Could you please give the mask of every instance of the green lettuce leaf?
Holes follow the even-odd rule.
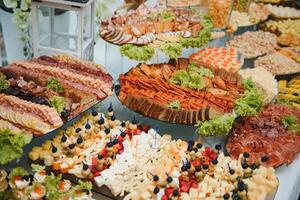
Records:
[[[22,176],[28,175],[28,173],[24,168],[20,167],[15,167],[17,168],[14,168],[11,172],[8,177],[10,180],[14,177],[16,176],[20,176],[24,177]]]
[[[180,109],[180,101],[178,100],[170,102],[169,101],[168,107],[174,109]]]
[[[53,89],[57,92],[59,93],[63,93],[63,89],[58,80],[52,77],[51,76],[48,80],[46,88],[48,90]]]
[[[168,57],[172,59],[176,59],[180,56],[181,56],[183,48],[183,46],[179,43],[165,43],[160,46],[161,51],[165,53],[165,54],[169,56]]]
[[[120,53],[125,56],[133,60],[142,61],[147,61],[151,59],[154,55],[155,53],[155,49],[152,47],[147,45],[145,46],[136,46],[132,44],[127,44],[120,47]]]
[[[203,122],[201,121],[196,124],[196,126],[198,129],[198,133],[203,137],[215,136],[220,135],[227,135],[230,131],[232,128],[233,123],[235,118],[233,114],[226,114],[216,118]]]
[[[49,100],[49,102],[50,106],[56,109],[56,110],[59,114],[60,115],[63,111],[65,107],[66,102],[64,97],[58,96],[52,96]]]
[[[298,120],[296,116],[294,115],[288,115],[283,117],[282,116],[281,122],[285,128],[288,128],[292,133],[296,133],[300,131],[300,124],[298,124]]]
[[[31,164],[32,171],[37,173],[41,172],[45,170],[45,166],[43,166],[36,164]]]
[[[0,92],[4,92],[8,90],[7,89],[9,88],[8,82],[4,77],[0,77]]]
[[[183,46],[184,47],[189,48],[187,47],[199,48],[202,46],[206,45],[210,40],[211,38],[211,34],[213,27],[213,25],[211,17],[207,15],[202,15],[201,17],[200,15],[201,21],[201,23],[204,28],[200,31],[198,36],[197,37],[181,38],[180,42]]]
[[[24,146],[30,142],[32,138],[32,136],[21,133],[13,133],[11,130],[8,129],[4,130],[0,130],[0,164],[5,164],[12,160],[13,160],[22,156],[23,152],[23,146]]]
[[[187,70],[180,70],[178,71],[171,77],[170,82],[173,84],[179,85],[196,90],[200,90],[204,88],[205,86],[205,80],[204,82],[203,76],[209,77],[213,76],[213,73],[208,69],[202,67],[198,67],[193,64],[191,64]]]
[[[59,174],[59,175],[55,177],[54,175],[48,176],[45,177],[45,186],[47,191],[47,195],[46,195],[48,199],[55,200],[59,200],[61,195],[58,190],[58,185],[62,178],[62,174]]]
[[[246,90],[245,90],[244,94],[242,94],[240,98],[235,101],[235,103],[234,110],[237,115],[243,117],[256,115],[256,113],[260,111],[263,106],[263,98],[262,94],[254,85],[254,84],[251,79],[246,79],[243,84]]]

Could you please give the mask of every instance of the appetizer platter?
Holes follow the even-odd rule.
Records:
[[[177,58],[182,55],[183,48],[198,48],[205,45],[213,38],[223,37],[226,33],[211,35],[213,27],[213,22],[210,16],[203,14],[197,10],[188,8],[187,9],[158,7],[148,7],[142,3],[136,10],[134,10],[124,13],[117,12],[106,20],[101,21],[100,36],[106,41],[116,45],[120,45],[120,51],[121,55],[125,56],[132,60],[142,61],[143,62],[148,61],[156,55],[163,53],[171,59]]]
[[[182,37],[186,38],[193,37],[197,37],[202,29],[204,28],[200,18],[198,14],[194,13],[190,10],[169,9],[157,7],[158,8],[153,8],[142,5],[137,9],[123,14],[116,14],[109,17],[109,19],[101,22],[100,36],[107,41],[118,45],[129,44],[146,45],[154,42],[158,40],[171,39]]]
[[[269,54],[275,52],[277,45],[276,35],[273,34],[268,32],[258,31],[252,32],[248,31],[240,35],[235,36],[230,40],[227,43],[227,47],[231,47],[236,48],[239,52],[243,54],[246,59],[255,58],[262,55]]]
[[[198,198],[233,199],[237,198],[254,199],[267,199],[273,196],[278,186],[278,180],[274,173],[274,169],[266,166],[264,159],[258,159],[256,164],[247,163],[250,156],[246,151],[236,160],[224,155],[219,144],[212,148],[206,147],[199,141],[192,141],[172,140],[170,135],[160,136],[153,128],[143,125],[137,125],[135,119],[131,122],[122,122],[116,119],[111,105],[106,115],[94,112],[85,116],[66,130],[60,133],[50,141],[46,141],[41,147],[34,147],[29,156],[32,161],[45,165],[51,171],[59,171],[72,180],[74,176],[80,179],[93,181],[95,191],[104,186],[110,190],[113,196],[118,196],[124,199],[185,199]]]
[[[29,174],[26,170],[20,167],[15,168],[9,173],[3,170],[0,171],[0,188],[1,199],[21,199],[25,200],[30,199],[34,200],[43,199],[56,199],[93,200],[91,190],[93,185],[89,182],[81,182],[78,184],[73,184],[68,180],[62,179],[61,175],[57,176],[47,173],[42,166],[36,165],[32,165],[33,171],[35,172],[34,175]]]
[[[298,85],[300,76],[296,76],[295,77],[286,79],[279,80],[278,83],[278,93],[279,91],[278,100],[281,101],[286,101],[290,103],[290,105],[291,105],[299,109],[300,108],[299,95],[298,97],[299,92],[299,88]]]
[[[242,81],[240,76],[237,72],[241,66],[241,62],[238,59],[238,55],[236,49],[218,48],[211,48],[209,49],[204,49],[190,56],[190,59],[180,59],[175,63],[168,63],[152,65],[142,64],[133,68],[126,74],[120,76],[120,88],[116,90],[118,96],[122,104],[137,112],[141,113],[146,116],[173,123],[186,124],[195,124],[198,120],[203,121],[223,114],[232,112],[235,100],[245,91],[241,83]],[[203,53],[207,57],[202,57]]]
[[[22,129],[25,133],[39,136],[47,133],[61,126],[65,122],[71,119],[111,94],[113,85],[112,78],[102,66],[89,62],[82,61],[76,58],[66,55],[57,55],[55,56],[43,56],[27,61],[22,61],[13,63],[0,69],[1,76],[0,81],[1,85],[0,90],[0,118],[3,123],[1,123],[1,130],[8,128],[15,129]]]
[[[277,167],[283,164],[289,164],[294,160],[300,151],[299,141],[300,139],[299,130],[300,111],[296,109],[291,108],[286,105],[275,104],[271,104],[264,107],[262,111],[257,116],[242,118],[238,120],[234,123],[232,133],[228,139],[227,148],[228,153],[234,158],[238,158],[240,153],[246,151],[250,153],[249,162],[255,163],[257,158],[261,158],[267,162],[265,163],[269,166]]]

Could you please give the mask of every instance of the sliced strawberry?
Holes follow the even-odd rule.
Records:
[[[98,158],[94,157],[92,159],[92,165],[97,165],[97,159]]]
[[[171,196],[174,190],[172,187],[169,187],[165,189],[165,195],[169,196],[167,197]]]
[[[194,188],[197,189],[198,187],[198,183],[196,181],[192,180],[190,182],[190,188]]]
[[[161,199],[162,200],[168,200],[168,196],[164,195],[163,195]]]
[[[97,171],[93,173],[93,177],[97,177],[101,175],[99,171]]]

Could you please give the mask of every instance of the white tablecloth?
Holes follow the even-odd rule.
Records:
[[[300,191],[300,158],[298,157],[293,163],[288,166],[282,166],[277,169],[276,170],[276,174],[279,179],[279,187],[277,193],[275,197],[275,200],[297,200],[298,195]]]

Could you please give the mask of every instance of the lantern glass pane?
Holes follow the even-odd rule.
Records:
[[[90,4],[85,10],[84,8],[83,17],[83,37],[84,47],[86,47],[91,42],[92,38],[92,20],[92,8]]]
[[[43,6],[38,6],[38,22],[39,42],[39,46],[43,49],[49,48],[50,49],[59,49],[68,52],[72,53],[77,51],[77,36],[78,38],[77,30],[78,26],[77,21],[77,15],[75,11],[63,10],[64,9],[51,8]]]

